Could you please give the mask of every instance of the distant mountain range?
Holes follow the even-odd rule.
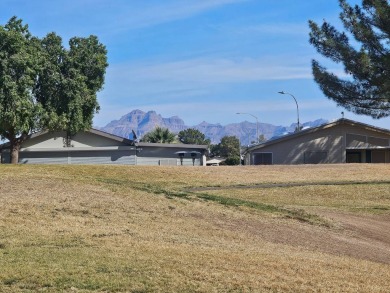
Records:
[[[118,120],[114,120],[99,129],[106,132],[126,138],[133,138],[132,129],[136,134],[139,139],[145,134],[153,129],[157,126],[167,128],[172,132],[177,133],[182,130],[189,128],[194,128],[204,133],[206,137],[210,139],[213,144],[219,143],[222,137],[227,136],[238,136],[242,144],[249,144],[256,139],[256,123],[246,122],[228,124],[224,126],[220,124],[211,124],[204,121],[197,125],[191,126],[187,126],[181,118],[177,116],[173,116],[169,118],[165,118],[153,111],[144,112],[140,110],[134,110],[123,116]],[[286,126],[277,126],[265,123],[259,123],[259,135],[263,134],[266,139],[286,134],[294,131],[296,127],[296,123]],[[312,127],[316,127],[329,121],[322,119],[317,120],[308,122],[302,124],[303,128]]]

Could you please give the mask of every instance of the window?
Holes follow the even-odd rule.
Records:
[[[365,147],[367,144],[367,137],[363,135],[353,134],[347,133],[346,136],[346,146],[349,147]]]
[[[362,161],[361,156],[361,152],[359,152],[347,151],[346,156],[346,163],[361,163]]]
[[[383,147],[389,146],[389,140],[384,138],[372,137],[368,137],[368,142],[371,146],[375,147],[376,146],[385,146]]]
[[[273,161],[273,157],[272,153],[254,153],[253,156],[254,165],[272,165]]]
[[[376,150],[372,150],[372,163],[385,163],[386,161],[386,156],[385,151]]]

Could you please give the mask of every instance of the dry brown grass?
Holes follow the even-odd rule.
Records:
[[[332,185],[315,185],[267,188],[237,188],[210,190],[206,192],[209,194],[215,194],[221,196],[237,198],[254,202],[258,202],[267,204],[283,206],[291,206],[304,208],[311,207],[326,207],[345,210],[362,213],[386,213],[390,205],[390,199],[389,184],[363,184]]]
[[[194,168],[167,167],[83,166],[0,166],[0,292],[59,292],[260,292],[386,292],[390,286],[390,202],[389,165],[361,165],[283,166]],[[265,188],[234,188],[266,183],[315,183],[328,182],[367,182],[362,185],[317,185]],[[305,213],[300,219],[288,213],[295,210],[317,216],[332,224],[328,227],[307,220]],[[221,186],[219,190],[188,192],[191,187]]]

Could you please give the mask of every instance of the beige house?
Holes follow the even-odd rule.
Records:
[[[139,143],[120,137],[94,129],[87,131],[78,133],[71,137],[67,137],[65,132],[44,132],[33,134],[23,143],[19,155],[19,163],[24,164],[109,164],[132,165],[172,165],[205,166],[208,149],[208,145],[169,144]],[[10,163],[10,156],[9,143],[0,145],[1,159],[1,163]]]
[[[244,155],[246,165],[285,164],[307,164],[330,163],[390,163],[390,130],[376,127],[343,118],[331,123],[323,125],[280,137],[252,147],[247,150]]]

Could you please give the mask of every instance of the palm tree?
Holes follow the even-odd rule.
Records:
[[[145,134],[141,140],[141,142],[158,143],[171,143],[175,142],[176,136],[175,134],[169,131],[169,129],[157,126],[155,129]]]

